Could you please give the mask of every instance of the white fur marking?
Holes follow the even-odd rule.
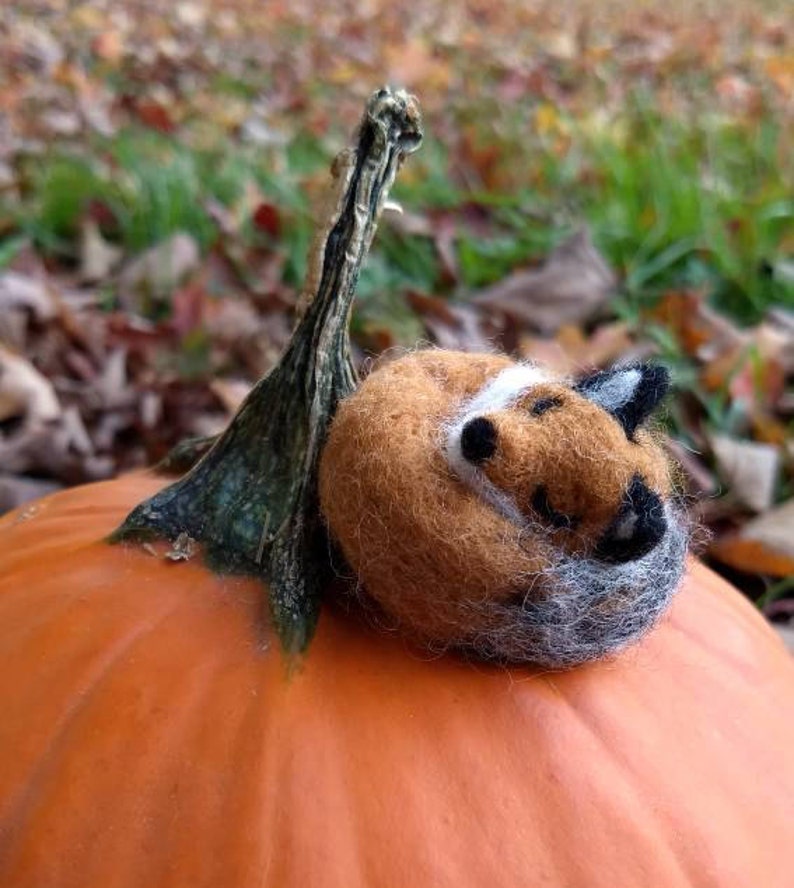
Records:
[[[632,400],[642,379],[642,372],[634,367],[621,371],[617,371],[602,382],[596,387],[583,392],[585,397],[610,412],[614,412]]]
[[[548,375],[536,366],[520,364],[515,366],[509,367],[502,371],[476,395],[464,405],[464,415],[460,426],[470,419],[487,412],[492,412],[507,407],[516,401],[531,387],[539,384],[549,379]]]
[[[550,379],[545,372],[532,365],[520,364],[503,370],[471,399],[464,403],[462,410],[445,428],[445,452],[448,464],[459,478],[477,495],[508,520],[520,526],[526,525],[526,520],[513,499],[495,486],[479,468],[471,464],[462,454],[461,441],[462,431],[467,422],[482,415],[509,407],[532,387]]]

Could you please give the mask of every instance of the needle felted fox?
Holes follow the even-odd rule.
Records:
[[[350,398],[341,403],[331,427],[320,470],[321,505],[330,529],[367,593],[393,621],[435,649],[454,647],[506,662],[533,662],[556,669],[606,655],[641,636],[665,609],[681,578],[688,540],[683,521],[674,504],[667,458],[643,423],[665,394],[670,381],[663,367],[638,365],[597,373],[574,382],[502,356],[429,350],[412,353],[373,372]]]

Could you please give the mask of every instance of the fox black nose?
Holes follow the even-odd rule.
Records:
[[[623,563],[640,558],[649,553],[662,539],[667,529],[667,522],[662,501],[658,495],[650,490],[639,475],[635,475],[627,488],[622,504],[615,519],[605,532],[595,550],[595,557],[608,562]]]
[[[497,432],[492,422],[484,417],[477,417],[470,420],[462,428],[460,445],[463,457],[468,461],[475,464],[480,464],[493,456],[496,450]]]

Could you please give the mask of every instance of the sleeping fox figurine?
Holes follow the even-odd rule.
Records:
[[[606,655],[641,637],[664,611],[682,576],[687,546],[686,524],[676,503],[669,462],[644,422],[669,389],[668,371],[654,365],[636,365],[595,373],[577,381],[561,378],[533,364],[517,363],[504,356],[427,350],[414,352],[374,371],[351,397],[342,402],[331,426],[320,469],[320,503],[331,533],[355,572],[360,590],[378,605],[382,616],[436,650],[455,648],[504,662],[529,662],[560,669]]]

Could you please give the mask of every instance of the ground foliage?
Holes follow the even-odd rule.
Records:
[[[353,327],[360,358],[422,340],[464,350],[500,347],[572,373],[653,354],[672,367],[677,389],[668,411],[670,447],[680,461],[696,515],[713,534],[707,551],[774,615],[791,616],[794,566],[794,393],[794,150],[794,21],[786,3],[544,3],[426,2],[401,6],[376,0],[321,5],[305,2],[40,2],[4,3],[0,24],[0,509],[60,486],[104,477],[160,459],[179,439],[219,431],[253,381],[272,366],[289,334],[311,232],[311,210],[334,152],[345,143],[372,88],[387,80],[417,92],[426,118],[427,143],[397,188],[404,213],[386,216],[362,283]]]

